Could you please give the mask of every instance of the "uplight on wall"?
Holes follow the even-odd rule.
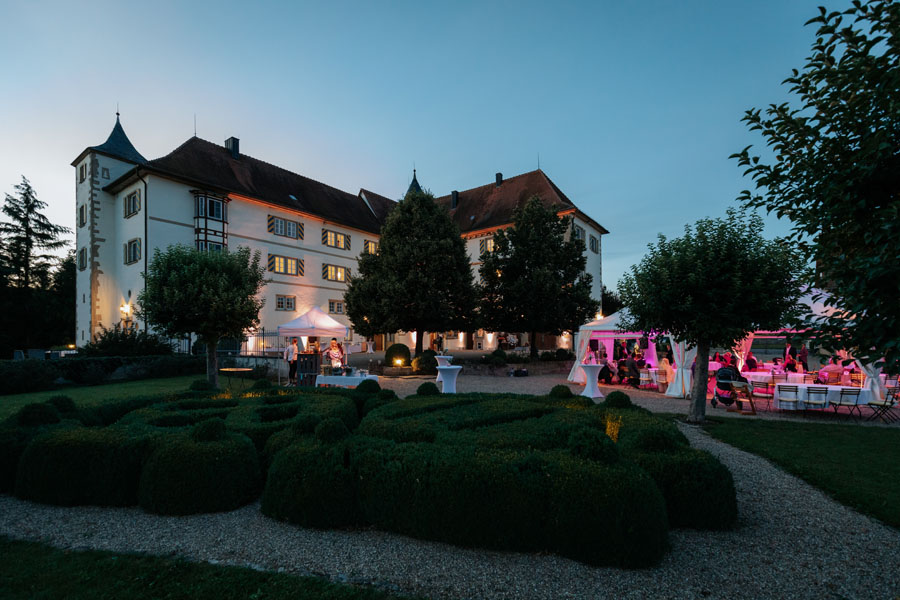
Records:
[[[130,303],[125,302],[119,308],[123,316],[123,318],[128,318],[131,312],[131,307]]]

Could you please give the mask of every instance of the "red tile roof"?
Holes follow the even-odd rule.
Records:
[[[450,212],[452,218],[463,234],[496,227],[512,223],[515,210],[533,196],[537,195],[545,206],[560,211],[578,209],[568,198],[546,175],[541,169],[502,180],[500,187],[495,182],[458,193],[458,204],[456,209],[451,209],[451,195],[436,198],[437,203],[444,205]],[[604,228],[582,213],[583,217],[589,220],[598,227],[601,233],[609,233]]]

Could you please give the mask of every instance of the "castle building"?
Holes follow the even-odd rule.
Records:
[[[129,327],[146,328],[133,312],[153,250],[183,243],[208,252],[242,245],[261,252],[269,281],[261,293],[266,301],[260,315],[261,328],[271,331],[316,305],[349,327],[343,300],[348,275],[355,269],[359,254],[377,250],[380,228],[395,202],[364,188],[354,195],[241,153],[238,138],[229,138],[223,147],[194,136],[163,157],[149,161],[138,152],[125,133],[118,116],[106,142],[86,148],[72,163],[76,174],[77,342],[83,346],[104,329],[120,324]],[[594,277],[594,297],[601,297],[600,237],[607,231],[577,208],[540,169],[504,181],[498,173],[495,183],[439,198],[460,228],[476,271],[480,255],[494,230],[510,225],[515,206],[534,195],[574,219],[573,234],[585,240],[589,271]],[[485,332],[453,333],[444,347],[490,348],[497,345],[493,335]],[[378,346],[397,341],[415,345],[410,334],[397,334],[376,339]],[[347,343],[358,343],[363,340],[352,331]],[[414,173],[410,189],[421,189]]]

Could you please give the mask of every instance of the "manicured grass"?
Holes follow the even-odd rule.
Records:
[[[169,378],[150,379],[94,386],[67,387],[55,390],[0,396],[0,420],[6,419],[25,405],[37,402],[43,402],[55,395],[66,395],[72,398],[79,407],[96,406],[106,401],[139,396],[162,394],[187,390],[192,381],[205,378],[202,374],[189,375]],[[227,380],[223,377],[219,383],[223,386],[227,386]],[[239,388],[241,382],[235,380],[234,388]]]
[[[731,445],[764,457],[825,492],[840,502],[895,527],[900,527],[900,428],[892,428],[771,421],[756,419],[747,420],[711,418],[705,428],[712,436]]]
[[[369,588],[333,584],[320,579],[257,571],[246,568],[218,566],[169,558],[93,551],[63,551],[38,543],[15,541],[0,537],[0,595],[5,599],[43,599],[94,600],[126,598],[130,600],[214,598],[218,600],[255,598],[271,600],[301,598],[308,600],[398,600],[402,597]]]

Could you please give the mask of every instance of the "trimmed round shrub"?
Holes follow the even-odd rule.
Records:
[[[337,442],[349,436],[350,433],[344,422],[339,419],[333,417],[322,420],[315,428],[315,437],[318,442],[328,444]]]
[[[393,390],[388,389],[384,389],[379,392],[377,396],[378,400],[386,402],[394,401],[398,399],[397,393]]]
[[[604,433],[595,429],[584,428],[574,432],[570,435],[567,443],[569,450],[574,456],[605,464],[613,464],[619,460],[619,453],[616,444]]]
[[[421,355],[416,357],[412,362],[413,372],[420,374],[436,374],[438,364],[433,352],[429,353],[426,352]]]
[[[498,358],[503,360],[504,364],[505,364],[508,358],[507,353],[503,350],[498,348],[492,352],[490,356]]]
[[[78,410],[72,398],[66,395],[54,395],[48,399],[47,403],[52,405],[62,414],[67,414],[76,413]]]
[[[212,391],[216,388],[206,379],[199,379],[191,382],[189,389],[192,391]]]
[[[59,429],[36,437],[28,444],[19,461],[14,493],[20,498],[50,504],[66,506],[82,505],[125,506],[137,504],[138,485],[143,461],[152,448],[153,437],[149,435],[137,436],[123,428],[79,428]]]
[[[158,514],[179,515],[233,510],[253,500],[259,492],[260,470],[257,451],[250,439],[243,435],[229,433],[224,439],[217,441],[197,441],[188,436],[175,436],[158,445],[147,461],[140,478],[139,491],[140,505],[147,511]]]
[[[543,351],[539,356],[540,361],[556,361],[556,353],[551,351]]]
[[[293,422],[290,429],[295,433],[301,435],[314,433],[316,428],[322,420],[322,417],[316,414],[305,413],[298,416]]]
[[[437,396],[441,394],[440,390],[434,382],[429,381],[422,384],[417,388],[417,395],[424,396]]]
[[[59,412],[54,405],[47,403],[33,403],[24,406],[16,413],[16,423],[21,426],[28,427],[32,427],[52,424],[60,422],[60,417]]]
[[[270,517],[307,527],[332,528],[356,525],[360,522],[357,487],[358,475],[344,460],[348,451],[345,444],[317,445],[298,443],[287,447],[276,454],[268,473],[261,503],[261,512]]]
[[[385,353],[385,366],[395,366],[396,359],[401,359],[403,366],[410,366],[410,353],[409,349],[405,344],[395,343],[388,348]]]
[[[675,452],[682,450],[688,446],[686,438],[678,430],[673,427],[646,427],[639,430],[628,444],[632,448],[641,451],[658,453]]]
[[[273,387],[272,382],[267,379],[257,379],[251,387],[251,389],[256,390],[267,390]]]
[[[194,426],[191,432],[192,439],[199,442],[210,442],[223,440],[227,434],[225,422],[220,418],[213,418],[201,422]]]
[[[356,387],[356,391],[367,394],[375,394],[381,391],[381,387],[377,381],[373,379],[365,379]]]
[[[564,348],[558,348],[555,352],[555,359],[558,361],[563,361],[572,359],[574,356],[570,351]]]
[[[665,499],[670,526],[706,530],[721,530],[733,527],[737,519],[736,493],[731,472],[717,459],[707,452],[682,446],[680,450],[673,452],[636,452],[628,456],[653,478]]]
[[[606,408],[631,408],[633,405],[628,395],[623,392],[617,390],[612,392],[607,395],[603,403]]]
[[[560,384],[554,386],[549,393],[549,396],[553,398],[566,399],[574,397],[574,393],[572,391],[569,387],[565,385]]]

